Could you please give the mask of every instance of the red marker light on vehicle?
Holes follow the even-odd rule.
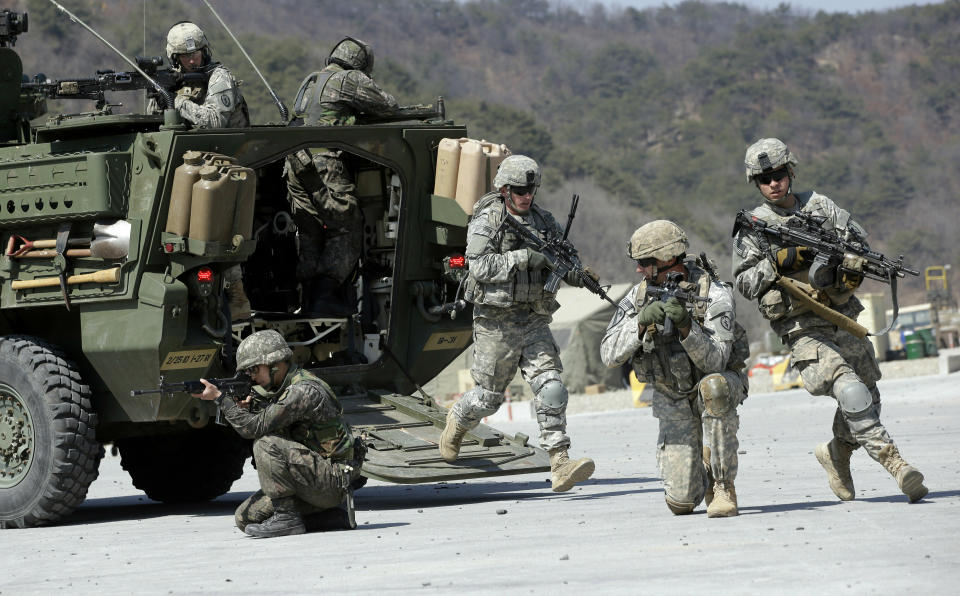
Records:
[[[450,268],[461,269],[465,267],[466,263],[465,256],[463,255],[455,255],[449,257],[448,262]]]
[[[167,243],[164,245],[164,249],[166,253],[173,253],[175,249],[175,247],[173,243]]]
[[[197,271],[197,281],[203,283],[209,283],[213,281],[214,274],[212,270],[207,267],[203,267]]]

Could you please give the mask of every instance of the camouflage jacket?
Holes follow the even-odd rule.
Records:
[[[268,392],[260,387],[254,387],[258,401],[268,404],[261,409],[252,406],[250,410],[239,407],[230,397],[224,397],[221,406],[225,417],[243,438],[254,439],[267,435],[276,435],[299,442],[314,451],[337,461],[353,459],[353,439],[350,427],[342,415],[342,407],[331,388],[323,381],[305,369],[293,365],[279,388],[273,392]]]
[[[738,291],[749,300],[758,300],[758,307],[762,315],[768,319],[774,332],[781,336],[807,328],[831,326],[831,324],[795,302],[785,291],[774,285],[778,275],[773,258],[777,250],[785,247],[776,243],[775,239],[765,236],[771,254],[766,254],[750,230],[740,229],[735,233],[733,256],[733,272]],[[830,198],[812,191],[795,194],[797,201],[793,209],[784,209],[765,202],[752,211],[751,215],[767,223],[784,224],[798,211],[828,217],[823,226],[829,226],[841,233],[852,225],[865,237],[867,232],[851,218],[849,212],[840,208]],[[855,319],[863,307],[855,297],[851,297],[842,304],[833,306],[838,312]],[[805,268],[788,275],[802,282],[807,282],[808,263]]]
[[[212,66],[206,86],[192,87],[183,86],[172,91],[175,96],[175,107],[183,119],[199,128],[233,128],[248,127],[250,123],[247,105],[240,91],[238,83],[228,69],[218,63]],[[147,111],[156,112],[160,110],[152,99]]]
[[[398,108],[397,100],[390,94],[382,90],[374,80],[360,70],[347,70],[336,64],[330,64],[320,71],[316,81],[304,93],[304,101],[309,101],[312,95],[317,93],[316,87],[320,87],[319,95],[320,115],[311,114],[310,125],[353,125],[364,115],[377,115],[390,113]]]
[[[562,231],[551,214],[533,204],[528,215],[513,215],[509,213],[499,192],[485,194],[477,203],[474,214],[469,224],[466,254],[469,264],[469,273],[464,297],[476,305],[502,308],[515,306],[541,314],[551,314],[559,308],[554,293],[545,292],[543,288],[550,270],[528,271],[528,255],[525,241],[508,227],[500,227],[504,217],[513,217],[529,228],[541,238],[553,235],[560,236]]]
[[[728,284],[712,282],[706,272],[688,260],[688,281],[681,282],[682,289],[712,299],[708,305],[696,303],[688,304],[687,308],[691,315],[691,324],[688,336],[681,340],[678,330],[668,338],[663,335],[663,325],[656,325],[656,331],[648,329],[640,335],[636,315],[643,306],[658,299],[646,294],[647,282],[642,282],[634,286],[620,302],[621,309],[615,313],[601,342],[601,360],[611,369],[630,361],[639,380],[653,383],[656,390],[671,397],[680,398],[695,392],[700,380],[708,374],[730,370],[736,371],[744,382],[742,366],[749,350],[745,334],[737,324],[733,292]]]

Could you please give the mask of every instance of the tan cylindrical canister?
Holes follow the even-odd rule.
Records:
[[[194,183],[189,233],[190,238],[207,242],[229,242],[232,231],[239,183],[231,178],[226,172],[221,172],[222,166],[211,166],[201,168],[199,181]]]
[[[186,151],[183,157],[184,163],[176,168],[172,185],[166,227],[164,231],[182,236],[186,236],[189,231],[192,191],[192,187],[200,178],[199,170],[204,166],[204,155],[198,151]]]
[[[484,192],[486,185],[486,161],[481,143],[475,140],[469,139],[461,143],[460,161],[458,171],[455,199],[466,214],[472,214],[474,205]]]
[[[458,171],[460,160],[461,143],[468,140],[464,138],[459,139],[445,138],[439,142],[435,178],[435,184],[433,194],[453,199],[456,195]]]
[[[246,240],[251,239],[253,230],[254,210],[256,194],[256,176],[253,169],[241,167],[231,169],[230,175],[238,181],[238,192],[235,212],[233,234],[239,234]]]
[[[507,156],[511,155],[511,151],[503,144],[486,143],[482,142],[483,147],[488,159],[488,181],[487,190],[493,190],[493,182],[500,164]]]

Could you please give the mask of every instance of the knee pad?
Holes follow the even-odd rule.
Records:
[[[727,379],[721,374],[714,373],[704,377],[700,382],[700,392],[703,398],[705,410],[711,415],[717,417],[722,417],[730,410],[733,405],[732,393]]]
[[[840,379],[835,386],[835,395],[839,405],[845,416],[857,416],[871,409],[873,402],[873,395],[866,385],[859,380],[842,383]]]
[[[568,392],[564,385],[558,380],[552,380],[542,385],[537,393],[537,397],[541,406],[555,410],[566,408],[569,396]]]
[[[676,515],[684,515],[692,513],[696,505],[692,503],[680,503],[672,500],[668,497],[664,497],[668,508]]]

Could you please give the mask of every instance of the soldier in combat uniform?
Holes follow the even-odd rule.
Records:
[[[855,491],[850,469],[851,454],[861,446],[896,479],[900,489],[913,503],[927,495],[922,474],[903,460],[896,445],[880,420],[881,401],[876,384],[881,375],[871,343],[865,338],[860,339],[815,314],[775,284],[780,275],[793,278],[812,290],[809,280],[821,280],[826,272],[831,282],[825,285],[817,281],[828,307],[854,320],[864,307],[853,294],[863,278],[858,274],[818,271],[814,267],[814,250],[800,246],[781,246],[771,237],[765,243],[744,227],[734,230],[733,268],[738,290],[748,299],[758,301],[759,310],[790,350],[792,364],[799,372],[805,387],[812,395],[831,395],[837,402],[830,441],[816,446],[815,455],[826,471],[831,489],[840,500],[854,500]],[[798,211],[825,217],[824,228],[835,230],[842,235],[850,228],[865,238],[866,232],[850,215],[825,196],[812,191],[794,192],[792,186],[798,160],[780,139],[764,138],[747,148],[744,161],[747,180],[754,183],[764,197],[764,202],[753,210],[750,216],[771,224],[786,224]]]
[[[736,323],[733,289],[700,267],[713,267],[685,257],[689,244],[685,231],[671,221],[659,220],[643,225],[632,234],[628,247],[629,257],[637,262],[637,272],[644,278],[627,293],[611,321],[601,344],[601,359],[611,369],[631,360],[638,379],[654,385],[653,414],[659,421],[657,456],[668,508],[676,515],[689,514],[705,498],[708,518],[738,516],[737,497],[734,483],[738,468],[738,406],[747,396],[747,380],[744,370],[749,348],[743,328]],[[673,296],[664,302],[648,290],[662,286],[667,279],[677,283],[681,291],[710,302],[692,301],[685,304]],[[666,322],[671,322],[673,329],[668,335]]]
[[[237,370],[249,374],[254,384],[252,396],[238,403],[204,380],[205,389],[198,397],[216,401],[226,419],[243,438],[254,439],[253,452],[261,488],[238,507],[235,516],[237,526],[247,534],[256,537],[271,537],[300,534],[310,529],[355,528],[350,484],[359,477],[363,448],[355,442],[348,424],[342,416],[342,407],[330,387],[320,379],[291,361],[293,354],[281,335],[275,330],[263,330],[250,335],[241,342],[237,351]]]
[[[249,126],[249,116],[246,103],[232,74],[220,62],[213,62],[211,47],[203,31],[195,23],[183,21],[174,25],[167,34],[166,53],[172,67],[184,73],[203,73],[207,75],[206,85],[182,85],[173,91],[175,97],[173,106],[184,120],[199,128],[236,128]],[[154,101],[151,111],[156,111],[156,105]]]
[[[542,239],[547,235],[562,235],[562,231],[549,212],[532,204],[541,179],[539,165],[532,159],[521,154],[506,157],[499,167],[492,186],[499,190],[487,194],[478,201],[469,227],[466,254],[469,261],[469,275],[464,297],[474,303],[474,362],[471,373],[476,384],[449,410],[439,446],[442,457],[451,463],[456,461],[464,435],[485,417],[495,413],[505,399],[504,391],[518,368],[534,392],[541,446],[550,453],[552,490],[556,492],[566,491],[590,477],[595,467],[594,461],[586,458],[573,461],[567,456],[570,440],[566,433],[566,411],[568,393],[561,381],[562,368],[556,346],[548,325],[559,305],[554,294],[545,292],[543,287],[549,273],[550,262],[543,254],[525,246],[523,240],[501,223],[506,216],[516,218]],[[567,283],[579,285],[578,279],[566,279]]]
[[[303,311],[346,316],[355,310],[346,287],[356,269],[362,247],[362,214],[355,192],[354,176],[340,151],[323,148],[301,149],[288,157],[285,167],[289,198],[300,241],[297,275],[303,289]],[[328,126],[352,125],[364,117],[390,113],[398,108],[397,99],[382,90],[370,77],[375,62],[372,47],[360,40],[347,36],[333,48],[324,69],[307,76],[298,90],[293,125]]]

